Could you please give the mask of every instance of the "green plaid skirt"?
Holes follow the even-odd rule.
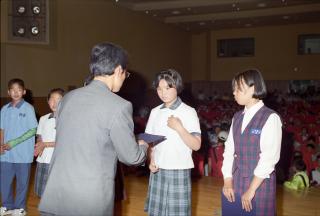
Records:
[[[149,216],[191,216],[191,169],[177,170],[169,170],[161,169],[156,173],[151,173],[150,175],[148,191],[147,198],[145,204],[144,211],[147,212]]]
[[[37,162],[36,172],[35,177],[35,184],[34,188],[35,194],[39,197],[41,197],[43,193],[44,189],[45,188],[48,177],[49,169],[50,164],[46,163],[41,163]]]

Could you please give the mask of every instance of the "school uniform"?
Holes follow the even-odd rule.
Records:
[[[30,165],[33,161],[33,156],[35,140],[34,135],[32,137],[22,142],[0,156],[1,164],[1,170],[0,181],[2,205],[8,209],[25,209],[26,205],[26,195],[28,190],[28,186],[30,173]],[[1,112],[1,129],[4,130],[4,144],[21,136],[28,131],[37,127],[37,121],[34,109],[32,105],[22,99],[16,106],[13,106],[11,102],[2,107]],[[12,183],[15,176],[17,181],[16,185],[17,191],[15,199],[13,197]]]
[[[176,131],[167,126],[167,120],[172,115],[179,118],[187,131],[195,135],[201,135],[199,120],[196,111],[191,107],[182,102],[179,97],[168,109],[163,104],[158,106],[152,110],[147,124],[145,132],[152,134],[165,136],[166,140],[154,147],[154,159],[155,163],[159,168],[158,172],[150,174],[148,193],[144,210],[151,216],[186,216],[191,215],[191,170],[194,166],[192,158],[192,150],[185,144]]]
[[[228,138],[225,144],[224,160],[223,162],[222,171],[224,178],[232,177],[233,181],[233,188],[235,193],[237,193],[241,196],[247,191],[254,176],[265,179],[256,191],[255,196],[252,201],[256,203],[256,216],[271,216],[276,214],[276,178],[274,168],[280,157],[280,152],[282,133],[282,124],[279,116],[272,110],[264,106],[263,102],[260,101],[249,109],[245,108],[244,111],[239,111],[234,115]]]
[[[37,165],[35,179],[35,185],[34,189],[37,196],[41,197],[45,187],[48,178],[50,162],[54,149],[54,147],[45,147],[41,155],[37,157]],[[53,113],[50,113],[45,115],[40,118],[39,123],[36,134],[41,136],[42,143],[43,142],[55,142],[56,130],[56,123],[55,118]]]

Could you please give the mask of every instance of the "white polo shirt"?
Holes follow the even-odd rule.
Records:
[[[37,130],[37,135],[40,135],[42,139],[43,142],[55,142],[56,130],[56,119],[54,118],[52,113],[50,113],[45,115],[40,118],[39,123]],[[46,147],[40,157],[39,155],[36,161],[40,163],[50,163],[51,159],[54,149],[54,147]]]
[[[167,139],[154,147],[154,159],[155,163],[159,168],[164,169],[189,169],[195,167],[192,159],[192,150],[185,144],[176,131],[172,129],[167,126],[167,121],[170,116],[178,117],[181,121],[185,129],[189,132],[195,134],[201,135],[199,120],[195,109],[189,106],[182,102],[180,98],[178,98],[173,105],[169,108],[164,107],[164,104],[158,106],[152,109],[146,128],[145,132],[152,134],[166,136]]]

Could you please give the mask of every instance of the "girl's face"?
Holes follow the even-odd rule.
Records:
[[[172,104],[174,103],[177,98],[177,92],[176,88],[172,87],[169,86],[167,82],[163,79],[161,79],[157,88],[157,93],[159,97],[164,103],[166,107],[168,107]]]
[[[52,93],[50,96],[49,100],[48,101],[49,106],[52,111],[55,112],[57,109],[58,104],[60,101],[62,97],[62,95],[58,93]]]
[[[249,87],[242,79],[239,86],[236,82],[235,85],[235,87],[233,93],[234,97],[236,101],[239,105],[244,105],[246,106],[250,104],[253,98],[252,95],[253,97],[254,90],[254,86]]]

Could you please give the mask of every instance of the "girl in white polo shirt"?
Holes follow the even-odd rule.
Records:
[[[55,144],[56,128],[55,112],[56,112],[58,104],[62,98],[65,90],[58,88],[51,90],[48,95],[48,104],[52,112],[45,115],[40,118],[39,124],[37,130],[37,142],[35,146],[35,150],[34,155],[37,156],[37,165],[35,177],[35,192],[37,196],[41,197],[45,187],[48,177],[49,167]]]
[[[152,110],[147,124],[145,132],[152,134],[165,136],[166,140],[155,146],[152,151],[151,160],[149,167],[151,171],[147,198],[144,210],[151,216],[156,216],[160,215],[167,216],[182,215],[186,216],[191,215],[191,170],[194,166],[192,158],[192,150],[199,150],[201,143],[201,134],[199,120],[195,109],[182,102],[178,95],[182,90],[183,86],[182,79],[179,73],[172,69],[168,69],[157,74],[152,86],[157,90],[157,94],[163,103]]]

